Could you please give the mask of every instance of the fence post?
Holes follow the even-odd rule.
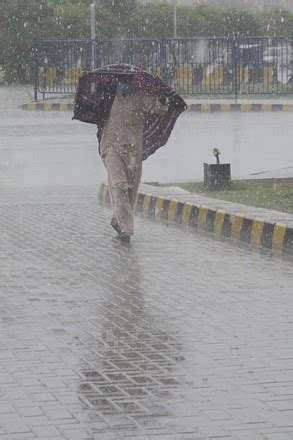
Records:
[[[160,41],[160,71],[161,79],[166,82],[167,78],[166,77],[166,41],[163,37]]]
[[[235,101],[237,101],[240,88],[239,75],[240,59],[239,46],[239,41],[238,37],[233,37],[232,55],[233,69],[233,73],[234,91]]]
[[[32,48],[32,58],[33,64],[32,71],[34,86],[34,101],[37,101],[38,97],[38,75],[37,56],[37,50],[36,43],[33,43]]]
[[[98,36],[95,41],[95,61],[96,67],[100,67],[102,63],[101,43]]]

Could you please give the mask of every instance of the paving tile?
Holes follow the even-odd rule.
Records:
[[[98,440],[127,439],[206,440],[213,438],[237,440],[286,440],[293,438],[292,383],[292,351],[290,347],[293,331],[292,263],[252,254],[186,231],[137,218],[135,236],[129,250],[114,239],[109,224],[110,210],[97,203],[97,187],[79,187],[33,188],[11,188],[0,192],[0,439],[28,439],[48,440],[75,439]]]

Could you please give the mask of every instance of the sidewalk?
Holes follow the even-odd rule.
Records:
[[[98,203],[97,185],[58,185],[46,187],[2,188],[0,196],[0,240],[1,254],[0,277],[0,440],[293,440],[292,337],[293,325],[292,266],[290,262],[265,257],[177,228],[137,218],[135,235],[129,249],[120,245],[110,225],[111,210]]]

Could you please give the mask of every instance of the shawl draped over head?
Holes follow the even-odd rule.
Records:
[[[74,111],[73,119],[97,125],[98,131],[97,135],[100,142],[105,123],[109,115],[115,96],[118,82],[126,82],[131,81],[131,87],[133,91],[142,91],[151,96],[165,96],[169,102],[168,111],[164,116],[160,116],[149,113],[144,113],[143,130],[143,160],[144,160],[167,142],[178,116],[188,107],[180,95],[176,94],[174,90],[159,78],[134,66],[123,64],[115,64],[101,67],[91,72],[84,72],[79,81],[75,98]]]

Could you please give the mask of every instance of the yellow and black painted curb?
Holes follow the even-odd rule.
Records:
[[[72,102],[54,102],[46,101],[40,102],[32,101],[21,105],[20,108],[23,110],[40,110],[51,111],[49,110],[58,111],[72,111],[74,106]]]
[[[288,112],[293,111],[293,104],[281,104],[259,103],[200,103],[198,104],[190,104],[187,110],[193,112],[262,112]]]
[[[218,240],[229,239],[234,243],[238,244],[245,243],[249,245],[251,249],[258,250],[270,250],[275,255],[287,254],[293,257],[293,229],[285,225],[287,224],[269,222],[257,217],[251,218],[245,217],[242,213],[231,214],[225,211],[212,209],[206,206],[197,206],[190,203],[148,194],[139,193],[136,211],[144,216],[166,221],[207,232],[214,234]],[[99,201],[106,203],[110,203],[109,190],[107,184],[101,184],[99,191]]]
[[[187,110],[187,111],[192,112],[237,112],[258,112],[262,111],[269,112],[289,112],[293,111],[293,104],[266,104],[254,103],[250,104],[240,103],[239,104],[233,103],[217,103],[219,104],[211,103],[201,103],[199,104],[189,104]],[[74,107],[73,102],[54,102],[46,101],[40,102],[32,101],[19,106],[23,110],[43,110],[72,111]]]

